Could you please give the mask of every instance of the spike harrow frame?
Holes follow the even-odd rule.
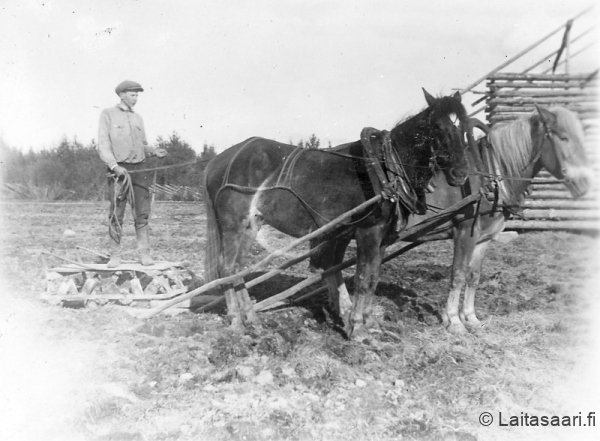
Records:
[[[185,266],[184,262],[158,262],[147,267],[135,262],[124,262],[117,268],[108,268],[106,263],[83,263],[80,250],[108,259],[106,255],[81,247],[77,247],[77,262],[48,252],[42,253],[41,258],[46,283],[45,292],[39,297],[52,304],[75,307],[95,305],[104,305],[108,303],[131,306],[147,306],[152,303],[169,300],[186,292],[197,280],[195,274]],[[63,264],[59,266],[49,267],[48,257],[62,260]]]

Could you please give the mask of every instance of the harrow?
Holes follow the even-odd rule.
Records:
[[[158,262],[150,266],[144,266],[136,262],[123,262],[118,268],[108,268],[106,263],[84,263],[80,251],[84,251],[106,259],[109,257],[100,253],[77,246],[77,262],[48,252],[42,253],[41,257],[46,283],[45,292],[41,295],[42,299],[52,304],[75,307],[102,305],[109,303],[132,306],[147,306],[153,302],[170,300],[188,291],[188,289],[197,283],[197,278],[184,262]],[[64,261],[61,266],[51,267],[47,264],[49,256]]]

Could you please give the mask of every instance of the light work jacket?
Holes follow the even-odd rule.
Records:
[[[111,170],[120,162],[135,164],[143,161],[154,149],[148,145],[143,121],[140,115],[136,113],[123,103],[119,103],[114,107],[103,110],[100,116],[98,136],[98,147],[99,157],[104,161]]]

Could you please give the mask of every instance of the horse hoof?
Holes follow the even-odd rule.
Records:
[[[468,319],[466,320],[465,324],[470,327],[477,328],[479,328],[483,326],[483,323],[475,317],[474,318]]]
[[[452,334],[455,335],[464,335],[468,333],[468,331],[466,327],[461,323],[454,323],[447,326],[447,331]]]
[[[233,317],[229,326],[229,329],[236,333],[243,333],[247,330],[246,329],[241,319],[237,317]]]
[[[372,338],[372,336],[368,333],[366,329],[362,327],[361,327],[357,329],[356,328],[352,330],[349,334],[347,333],[349,340],[356,342],[363,343],[368,343]]]

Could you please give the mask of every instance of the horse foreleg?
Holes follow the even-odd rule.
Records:
[[[357,261],[355,279],[355,291],[353,304],[349,319],[345,327],[346,333],[350,339],[362,341],[364,339],[369,337],[368,329],[372,324],[372,306],[375,290],[379,281],[379,274],[382,258],[382,251],[381,244],[383,236],[383,228],[373,228],[368,230],[358,230],[356,235],[357,247]]]
[[[466,284],[470,264],[477,239],[478,234],[471,234],[470,223],[460,227],[454,236],[454,253],[452,269],[451,286],[446,307],[442,315],[444,324],[447,330],[453,334],[463,334],[468,331],[460,319],[459,312],[460,297]]]
[[[460,315],[461,320],[465,324],[476,327],[481,325],[481,323],[477,317],[475,312],[475,308],[474,304],[476,291],[480,277],[483,260],[490,241],[486,241],[475,246],[469,267],[469,272],[467,278],[463,302],[463,306]]]
[[[326,278],[326,282],[328,289],[328,294],[329,304],[332,310],[341,318],[344,323],[348,323],[348,321],[352,307],[352,302],[343,277],[340,271]]]

